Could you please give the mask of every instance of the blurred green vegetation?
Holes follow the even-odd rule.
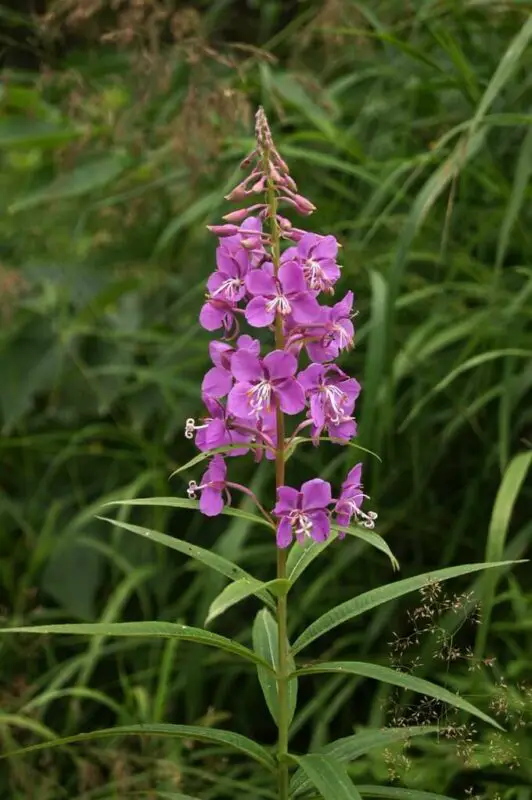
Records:
[[[0,14],[4,66],[0,98],[0,449],[0,613],[12,623],[153,619],[203,624],[208,606],[223,584],[177,555],[94,518],[107,500],[185,493],[185,476],[167,476],[194,454],[183,434],[184,419],[200,414],[199,384],[208,361],[207,338],[196,322],[216,244],[204,228],[228,209],[222,195],[234,181],[239,160],[249,148],[254,108],[265,105],[280,149],[303,192],[318,206],[311,228],[340,238],[344,270],[339,293],[353,288],[359,308],[357,346],[343,363],[364,385],[358,416],[361,444],[380,456],[365,458],[366,484],[384,534],[400,562],[403,576],[464,562],[526,557],[532,537],[530,472],[532,429],[532,56],[532,3],[525,0],[374,0],[161,2],[57,0],[39,17],[3,5]],[[444,717],[456,734],[364,757],[351,766],[359,783],[378,781],[466,798],[532,800],[532,765],[532,605],[530,567],[455,583],[443,599],[389,603],[367,623],[348,625],[327,642],[327,655],[339,659],[363,654],[384,665],[402,658],[417,674],[445,684],[499,719],[508,733],[497,735],[460,717]],[[224,726],[269,743],[274,735],[252,670],[182,642],[146,646],[133,640],[8,639],[1,640],[0,741],[5,752],[56,736],[117,724],[161,721]],[[0,767],[0,797],[28,800],[178,797],[179,790],[213,800],[274,797],[252,768],[219,750],[147,738],[96,742],[9,759]],[[312,680],[293,724],[293,742],[303,750],[367,725],[442,721],[442,711],[365,681],[334,676]],[[293,630],[341,601],[393,578],[387,560],[356,541],[343,541],[309,567],[292,603]],[[187,511],[156,508],[120,509],[119,518],[182,537],[237,561],[260,576],[272,577],[273,547],[243,519],[208,521]],[[290,461],[294,482],[315,475],[339,481],[358,454],[326,445],[301,447]],[[215,630],[248,642],[255,602],[252,598],[213,624]],[[250,477],[256,490],[271,497],[272,469],[263,464]],[[475,622],[475,598],[481,601],[480,623]],[[234,469],[250,476],[245,460]]]

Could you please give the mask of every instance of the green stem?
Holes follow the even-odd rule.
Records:
[[[278,707],[278,742],[277,747],[279,800],[289,800],[288,741],[289,724],[288,713],[288,679],[289,675],[287,621],[287,595],[278,597],[277,604],[278,648],[277,683]],[[268,179],[267,199],[268,203],[272,242],[271,252],[275,275],[278,271],[280,262],[280,238],[276,215],[277,211],[277,198],[272,181]],[[277,442],[275,464],[276,489],[285,483],[285,435],[284,416],[277,401],[276,408],[276,432]],[[275,321],[275,345],[277,349],[283,349],[285,344],[281,315],[277,313]],[[286,565],[287,555],[286,550],[277,549],[277,579],[286,579]]]

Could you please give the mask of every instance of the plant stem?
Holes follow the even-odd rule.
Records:
[[[277,599],[278,651],[277,680],[278,710],[278,743],[277,747],[279,800],[289,800],[289,777],[287,756],[288,752],[288,731],[289,727],[288,710],[288,677],[289,673],[287,623],[287,597],[285,593]],[[271,230],[271,252],[275,275],[278,271],[280,262],[280,238],[277,220],[277,199],[272,180],[268,180],[267,197]],[[284,416],[277,401],[276,406],[276,436],[277,440],[275,464],[276,489],[285,483],[285,441]],[[275,320],[275,345],[277,349],[284,349],[285,342],[281,315],[277,312]],[[286,565],[287,555],[286,550],[277,548],[277,579],[286,579]]]

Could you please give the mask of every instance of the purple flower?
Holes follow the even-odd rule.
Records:
[[[290,314],[298,322],[303,323],[312,321],[319,312],[319,307],[314,297],[309,291],[301,268],[296,263],[292,262],[280,267],[277,278],[273,273],[273,267],[269,262],[260,269],[251,271],[246,277],[246,288],[253,297],[248,304],[245,312],[246,320],[254,327],[266,327],[273,323],[276,313],[286,316]]]
[[[250,448],[246,446],[253,438],[253,433],[247,420],[240,420],[233,415],[227,412],[226,408],[218,400],[205,396],[204,400],[209,416],[204,417],[202,425],[196,425],[194,419],[187,419],[185,433],[186,438],[193,438],[195,430],[196,434],[195,444],[201,452],[206,452],[217,448],[243,443],[243,447],[228,452],[227,456],[236,456],[246,454]]]
[[[338,525],[346,528],[350,523],[353,516],[356,522],[361,524],[365,527],[370,529],[374,527],[377,515],[374,511],[365,512],[360,509],[364,499],[368,497],[363,493],[361,480],[362,470],[362,464],[360,463],[351,469],[342,485],[341,493],[335,505],[334,511]]]
[[[246,250],[241,247],[229,247],[220,245],[216,251],[217,269],[208,279],[207,287],[212,298],[218,298],[226,300],[230,303],[236,303],[245,296],[245,285],[244,281],[250,267],[249,256]]]
[[[196,499],[196,494],[199,490],[201,494],[199,506],[202,513],[208,516],[214,516],[218,515],[222,512],[224,505],[224,492],[228,495],[226,487],[226,478],[227,470],[223,456],[217,453],[211,460],[208,468],[202,478],[199,487],[195,481],[190,481],[187,493],[191,499]]]
[[[277,489],[277,502],[272,512],[280,519],[277,531],[277,546],[285,549],[291,543],[294,533],[300,544],[308,536],[319,542],[325,541],[329,535],[330,527],[330,520],[327,508],[332,501],[330,483],[318,478],[303,483],[300,491],[290,487],[282,486]]]
[[[295,261],[301,266],[305,279],[310,290],[315,291],[324,291],[332,294],[334,285],[340,276],[340,268],[336,261],[338,249],[338,241],[332,236],[322,236],[312,233],[306,233],[300,240],[296,247],[289,248],[283,253],[282,262]]]
[[[211,359],[215,366],[208,370],[202,382],[202,395],[214,398],[221,398],[228,394],[233,384],[233,377],[231,371],[231,362],[233,354],[241,349],[245,349],[257,356],[260,352],[260,342],[247,335],[242,335],[237,340],[237,347],[234,348],[226,342],[214,341],[209,344],[209,351]]]
[[[237,382],[230,392],[228,398],[228,409],[238,417],[259,416],[274,411],[276,399],[285,414],[296,414],[304,408],[305,404],[304,390],[295,377],[297,366],[297,359],[290,353],[280,350],[273,351],[261,359],[247,350],[240,350],[233,355],[231,363],[231,371]]]
[[[349,441],[356,433],[356,424],[352,416],[356,400],[360,392],[360,384],[354,379],[350,378],[336,365],[312,364],[298,375],[298,379],[303,387],[310,402],[310,409],[308,416],[313,420],[312,437],[317,439],[321,433],[326,427],[330,437],[342,441]]]
[[[341,351],[352,346],[354,338],[354,327],[351,320],[354,297],[350,290],[343,299],[331,307],[322,308],[322,318],[319,322],[319,326],[313,329],[309,328],[306,337],[319,337],[318,341],[309,341],[307,345],[307,352],[313,361],[324,362],[336,359]]]
[[[237,310],[235,304],[222,298],[208,295],[206,301],[202,307],[200,312],[199,319],[201,326],[208,331],[213,331],[223,327],[226,335],[230,335],[233,330],[238,328],[236,317]]]

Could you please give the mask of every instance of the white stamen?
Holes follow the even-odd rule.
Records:
[[[248,392],[249,402],[252,411],[257,415],[266,408],[268,410],[270,409],[272,388],[271,384],[267,381],[263,379],[258,383]]]
[[[346,349],[352,345],[352,339],[343,326],[339,324],[334,324],[333,329],[338,335],[341,350],[342,349]]]
[[[299,510],[290,511],[289,517],[291,525],[294,529],[296,536],[304,536],[308,537],[311,536],[311,532],[313,525],[312,520],[305,514]]]
[[[315,290],[320,290],[328,288],[329,284],[319,262],[309,257],[305,262],[303,270],[305,278],[307,281],[310,289]]]
[[[217,295],[222,294],[230,301],[234,301],[243,284],[242,280],[239,278],[229,278],[222,283],[212,294],[212,297],[216,297]]]
[[[339,424],[349,419],[344,413],[343,406],[348,400],[348,396],[335,385],[321,385],[319,388],[324,397],[327,414],[333,424]]]
[[[360,524],[367,529],[373,529],[375,526],[375,522],[378,516],[376,512],[371,511],[365,512],[358,506],[354,500],[350,499],[344,501],[349,507],[352,513],[355,518],[355,522]],[[370,499],[367,495],[361,495],[362,498]]]
[[[278,311],[283,317],[291,313],[291,307],[289,302],[287,298],[283,295],[278,295],[266,304],[266,310],[269,312],[274,312]]]

